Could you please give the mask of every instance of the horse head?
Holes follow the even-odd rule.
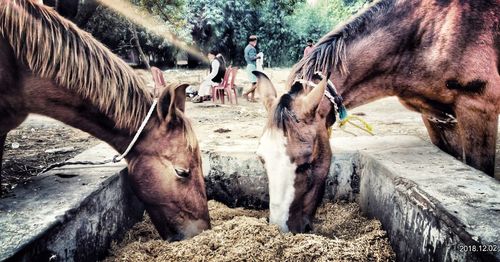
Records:
[[[276,91],[272,83],[263,72],[253,71],[257,76],[259,93],[268,113],[268,122],[261,137],[257,153],[266,170],[269,182],[270,206],[270,222],[279,225],[282,231],[303,232],[312,230],[312,219],[323,196],[325,180],[330,166],[332,154],[329,142],[327,117],[331,108],[329,100],[323,98],[327,83],[325,78],[308,94],[300,82],[295,82],[291,87],[289,92],[277,98]]]
[[[144,204],[156,228],[164,239],[178,240],[193,236],[210,227],[210,223],[199,147],[190,123],[184,114],[186,85],[169,85],[162,92],[156,105],[144,81],[123,61],[91,36],[60,16],[51,8],[29,1],[0,1],[0,83],[0,98],[9,93],[8,99],[18,102],[0,106],[0,144],[4,144],[5,134],[21,123],[29,112],[48,116],[87,132],[109,144],[118,151],[122,152],[129,146],[125,157],[128,163],[130,184],[138,197]],[[153,69],[156,83],[160,79],[161,71]],[[131,138],[136,131],[141,135],[137,138]],[[156,114],[152,114],[152,109],[156,108]],[[148,121],[142,120],[147,115]]]
[[[164,89],[158,101],[156,116],[150,120],[149,127],[142,135],[128,158],[130,176],[134,190],[138,196],[144,203],[152,221],[162,237],[169,240],[179,240],[191,237],[210,227],[210,221],[208,213],[207,200],[201,164],[201,156],[198,144],[190,122],[184,115],[185,103],[185,90],[188,85],[183,84],[179,85],[171,85]]]

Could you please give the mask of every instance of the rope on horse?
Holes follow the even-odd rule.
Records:
[[[150,118],[155,108],[158,101],[157,99],[154,99],[152,106],[150,108],[148,113],[142,123],[131,142],[129,144],[125,152],[120,155],[116,155],[111,159],[106,160],[102,161],[85,161],[65,162],[61,162],[53,164],[42,170],[38,175],[42,174],[52,169],[59,167],[70,165],[101,165],[111,163],[118,163],[128,154],[135,144],[143,130]]]
[[[59,162],[51,165],[44,169],[39,173],[37,175],[43,174],[44,173],[52,169],[59,167],[70,165],[102,165],[110,163],[114,163],[113,159],[107,159],[109,160],[99,161],[85,161],[65,162]]]
[[[328,87],[330,87],[332,92],[325,90],[325,95],[331,102],[334,106],[335,110],[339,117],[339,126],[341,130],[352,135],[356,136],[356,134],[345,129],[347,122],[355,127],[360,129],[373,136],[374,134],[372,125],[371,125],[361,117],[353,115],[349,115],[345,107],[342,102],[343,102],[343,98],[339,95],[335,86],[329,79],[328,81]],[[328,131],[328,137],[330,138],[332,134],[333,128],[329,126]],[[306,83],[314,87],[318,85],[310,81],[305,81]],[[352,121],[354,120],[360,121],[361,125]],[[299,80],[300,82],[304,83],[305,82]]]
[[[373,131],[373,127],[363,119],[361,117],[353,115],[348,115],[347,117],[339,122],[339,127],[344,131],[352,134],[354,134],[350,132],[345,130],[345,127],[347,123],[348,123],[364,131],[373,136],[374,135]],[[356,120],[360,122],[363,126],[361,126],[353,122],[352,120]]]

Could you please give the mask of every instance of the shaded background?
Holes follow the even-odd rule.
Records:
[[[332,30],[338,23],[354,13],[373,0],[176,0],[131,0],[132,3],[160,19],[170,31],[186,42],[205,52],[216,47],[226,58],[229,64],[240,66],[244,65],[243,50],[247,43],[246,40],[249,35],[256,34],[259,38],[257,49],[265,54],[265,67],[289,67],[301,58],[307,39],[317,40],[322,36]],[[151,64],[162,67],[172,67],[180,64],[195,67],[201,64],[198,60],[189,56],[159,37],[149,33],[145,29],[132,24],[124,18],[111,10],[102,6],[95,0],[44,0],[45,4],[49,5],[87,31],[132,65],[140,66],[142,64],[132,42],[133,30],[137,31],[140,44]]]

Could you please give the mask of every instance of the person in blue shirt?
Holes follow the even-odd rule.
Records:
[[[257,51],[255,47],[257,44],[257,36],[253,35],[251,35],[248,39],[248,45],[245,47],[244,52],[245,62],[246,60],[247,65],[246,69],[248,77],[251,83],[251,88],[242,95],[247,98],[247,100],[251,102],[255,102],[254,95],[256,87],[257,79],[255,75],[251,72],[257,69],[256,64],[257,59],[261,59],[257,55]]]

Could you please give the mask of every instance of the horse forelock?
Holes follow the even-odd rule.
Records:
[[[271,117],[270,120],[270,125],[279,129],[283,130],[284,134],[285,133],[287,132],[286,127],[286,123],[291,120],[292,115],[292,111],[291,106],[293,101],[293,97],[289,94],[288,93],[281,96],[281,97],[275,108],[272,119]]]
[[[59,86],[70,89],[92,103],[110,118],[114,119],[117,128],[128,129],[131,133],[137,130],[147,113],[152,102],[152,95],[146,88],[145,84],[141,78],[135,74],[131,68],[88,33],[80,29],[74,24],[60,16],[52,9],[27,0],[12,0],[0,2],[0,34],[9,41],[17,58],[21,61],[36,75],[40,77],[53,79]]]
[[[192,125],[191,121],[185,116],[183,112],[177,109],[175,109],[179,111],[177,112],[178,122],[174,125],[176,129],[177,128],[182,128],[185,141],[186,141],[186,145],[189,151],[192,152],[196,152],[197,149],[198,151],[198,141],[193,128]]]
[[[325,75],[329,72],[337,70],[340,74],[345,75],[349,73],[347,65],[347,42],[356,37],[358,33],[362,31],[374,18],[387,10],[394,5],[395,0],[380,0],[374,2],[365,8],[359,11],[357,15],[353,17],[345,23],[340,25],[335,29],[320,39],[309,56],[305,57],[295,65],[290,76],[290,80],[298,78],[310,80],[316,71],[320,71]]]

